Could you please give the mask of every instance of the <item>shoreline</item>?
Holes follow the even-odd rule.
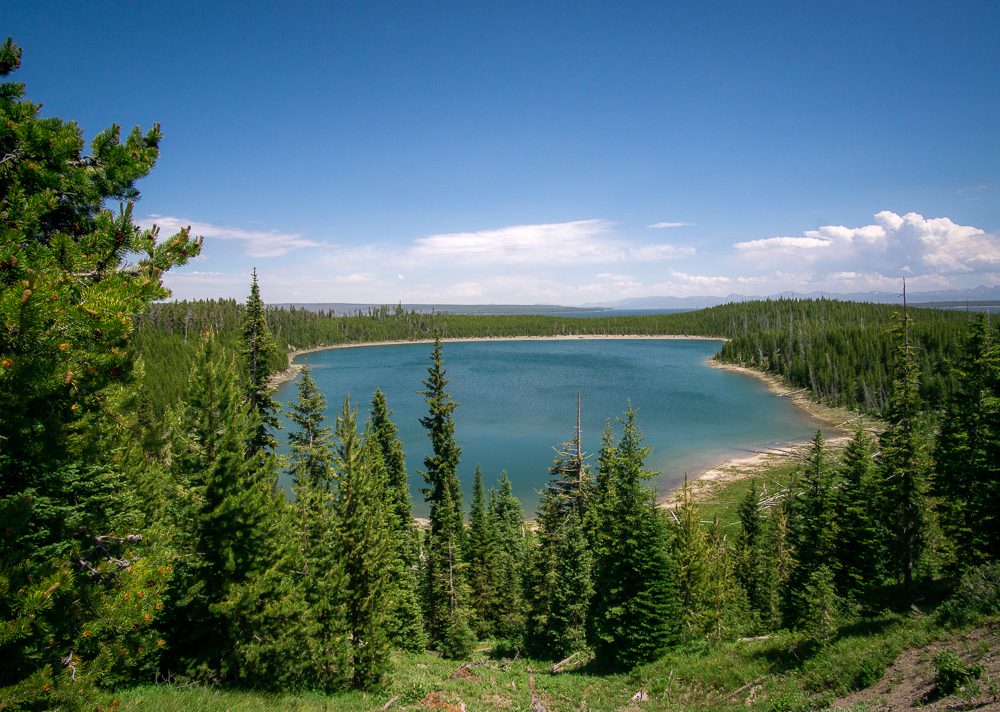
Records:
[[[801,440],[757,450],[751,454],[728,458],[688,479],[692,501],[703,501],[709,499],[714,493],[715,487],[755,476],[778,465],[781,460],[791,457],[803,457],[811,444],[811,440]],[[720,362],[713,357],[704,362],[710,367],[741,374],[755,378],[765,383],[770,391],[779,397],[787,398],[817,424],[834,430],[838,434],[825,439],[825,445],[832,450],[839,450],[846,446],[853,435],[853,428],[848,426],[853,422],[867,417],[846,409],[825,406],[809,399],[807,389],[797,389],[787,386],[779,377],[742,366]],[[679,504],[682,485],[658,498],[658,507],[673,508]]]
[[[793,404],[818,425],[835,430],[840,434],[827,439],[826,443],[832,449],[841,449],[849,440],[853,429],[846,426],[854,421],[863,418],[862,414],[822,405],[809,399],[807,389],[795,389],[784,384],[780,378],[751,368],[721,362],[712,357],[703,362],[709,367],[741,374],[761,380],[778,397],[790,399]],[[810,445],[810,440],[792,442],[755,451],[751,454],[731,457],[700,471],[688,480],[694,500],[706,500],[712,493],[714,486],[748,478],[774,466],[783,458],[801,456]],[[503,341],[624,340],[703,340],[725,342],[726,338],[689,335],[585,335],[568,335],[504,337],[463,337],[441,338],[442,343],[457,343]],[[416,339],[373,342],[354,342],[294,350],[289,355],[289,368],[272,376],[270,383],[272,389],[295,378],[303,367],[294,361],[298,356],[333,349],[434,343],[434,339]],[[657,506],[667,508],[675,507],[682,487],[678,486],[657,498]]]

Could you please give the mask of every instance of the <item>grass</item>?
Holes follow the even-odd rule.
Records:
[[[929,617],[888,613],[871,622],[853,628],[822,650],[811,649],[796,633],[782,633],[762,641],[730,642],[716,645],[700,642],[675,649],[661,659],[627,673],[601,674],[591,670],[552,674],[546,662],[527,660],[492,660],[484,653],[469,661],[463,674],[455,674],[461,664],[429,654],[399,653],[394,660],[394,672],[385,689],[367,693],[349,692],[334,695],[261,693],[204,687],[150,686],[132,688],[119,693],[120,709],[209,712],[261,712],[277,710],[458,710],[463,702],[468,710],[529,710],[534,697],[550,712],[595,711],[641,708],[630,700],[640,692],[646,693],[641,710],[744,710],[749,707],[770,710],[814,709],[850,691],[877,681],[888,664],[905,648],[924,645],[944,633]]]

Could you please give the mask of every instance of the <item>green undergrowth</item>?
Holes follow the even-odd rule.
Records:
[[[605,674],[589,669],[551,674],[550,663],[523,659],[495,661],[484,651],[464,664],[428,654],[398,653],[394,659],[395,671],[386,689],[366,693],[348,692],[336,695],[300,694],[277,695],[202,687],[148,686],[129,689],[118,694],[121,710],[249,711],[264,710],[391,710],[460,709],[463,702],[468,710],[529,710],[534,698],[551,712],[578,710],[616,710],[633,706],[646,710],[733,710],[750,708],[766,710],[802,710],[822,708],[835,698],[876,683],[902,650],[925,645],[946,633],[930,615],[886,613],[841,629],[840,635],[826,648],[814,649],[795,633],[783,633],[761,640],[712,644],[700,641],[676,649],[660,660],[627,673]],[[645,696],[640,706],[633,698]]]

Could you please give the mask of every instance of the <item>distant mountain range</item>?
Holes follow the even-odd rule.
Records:
[[[791,299],[807,299],[828,298],[849,301],[896,304],[901,303],[901,294],[888,292],[870,291],[846,293],[814,292],[809,293],[787,292],[765,296],[753,296],[734,294],[723,296],[693,296],[687,297],[665,296],[657,296],[630,298],[582,305],[585,307],[619,309],[694,309],[708,307],[726,303],[766,299],[786,298]],[[959,306],[963,303],[969,302],[1000,301],[1000,286],[980,286],[972,289],[958,289],[917,292],[908,292],[907,301],[914,305],[946,302],[953,306]]]
[[[687,310],[704,308],[727,303],[767,299],[813,299],[822,298],[892,304],[901,304],[901,295],[897,293],[871,291],[848,293],[813,292],[809,293],[787,292],[765,296],[731,294],[726,296],[657,296],[630,298],[585,304],[577,307],[559,305],[463,304],[401,304],[402,309],[424,313],[445,312],[452,314],[495,315],[534,314],[561,316],[597,316],[609,310]],[[912,305],[930,305],[947,308],[981,307],[985,304],[1000,305],[1000,286],[987,287],[981,286],[973,289],[958,289],[908,293],[908,302]],[[324,312],[332,311],[339,315],[363,314],[383,306],[375,303],[274,303],[269,306]]]

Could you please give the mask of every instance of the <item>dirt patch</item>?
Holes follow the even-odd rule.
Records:
[[[965,633],[957,634],[922,648],[904,651],[886,671],[881,680],[873,686],[837,700],[833,705],[835,709],[892,710],[925,710],[929,712],[944,710],[1000,710],[1000,621]],[[980,678],[955,694],[940,698],[936,697],[936,677],[935,656],[947,649],[957,654],[964,664],[979,664],[984,669]]]

